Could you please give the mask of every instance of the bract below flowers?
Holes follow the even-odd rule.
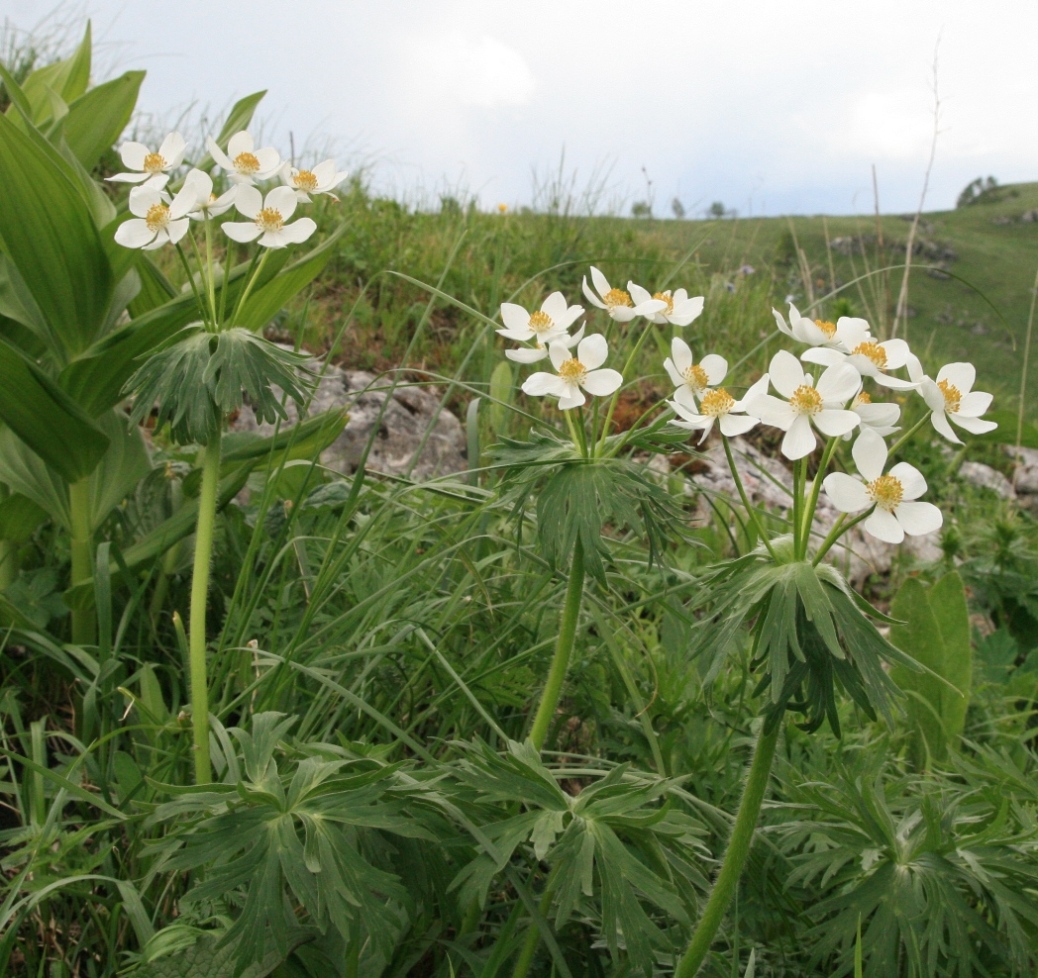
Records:
[[[557,374],[538,372],[531,375],[522,386],[523,393],[534,396],[552,395],[559,398],[559,409],[566,410],[583,405],[586,401],[583,390],[595,396],[608,396],[615,392],[623,382],[622,374],[612,369],[597,369],[606,361],[608,354],[607,342],[602,334],[593,334],[581,340],[577,347],[577,355],[573,357],[568,347],[560,343],[549,344],[549,356]]]
[[[863,480],[844,473],[831,473],[823,480],[823,488],[838,510],[845,513],[860,512],[874,505],[876,510],[864,521],[864,529],[876,538],[891,544],[900,544],[906,535],[921,535],[937,530],[943,525],[943,514],[934,504],[914,501],[926,491],[926,482],[920,472],[908,463],[900,462],[893,466],[888,474],[884,474],[888,451],[882,438],[873,431],[865,429],[854,443],[852,455]]]
[[[317,225],[311,218],[302,218],[291,224],[286,223],[294,212],[297,204],[296,193],[288,186],[275,187],[264,198],[257,188],[244,184],[239,186],[233,203],[241,214],[251,219],[249,223],[226,222],[221,228],[231,239],[241,243],[258,241],[259,246],[277,248],[305,241],[315,232]]]

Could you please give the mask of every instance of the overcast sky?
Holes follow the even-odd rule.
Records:
[[[951,208],[961,188],[976,176],[993,174],[1002,183],[1038,179],[1038,72],[1035,67],[1038,9],[1036,0],[942,0],[743,0],[250,0],[88,0],[61,6],[59,20],[92,16],[100,63],[108,70],[147,69],[139,107],[165,124],[194,102],[219,111],[250,91],[269,89],[260,114],[264,134],[287,156],[289,131],[297,148],[333,148],[344,165],[370,164],[373,187],[412,200],[435,200],[442,191],[476,195],[482,207],[528,203],[565,157],[564,172],[577,191],[595,190],[603,207],[625,212],[651,191],[657,214],[670,215],[671,200],[678,196],[690,215],[719,200],[743,214],[862,213],[873,208],[871,166],[876,165],[881,207],[886,212],[916,209],[934,127],[934,65],[940,101],[940,132],[926,209]],[[9,28],[30,29],[55,23],[53,0],[2,0]]]

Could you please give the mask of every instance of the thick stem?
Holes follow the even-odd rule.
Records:
[[[533,961],[534,955],[540,942],[540,930],[534,921],[531,924],[513,970],[513,978],[525,978]],[[542,917],[546,917],[550,909],[554,890],[554,884],[550,881],[541,897],[538,909]]]
[[[693,978],[698,973],[734,895],[750,849],[759,813],[767,787],[781,725],[777,721],[769,732],[766,720],[762,726],[736,818],[722,865],[701,918],[693,935],[689,946],[674,972],[675,978]]]
[[[70,540],[71,562],[71,583],[73,587],[91,579],[93,574],[92,535],[89,478],[84,478],[69,485]],[[96,632],[96,612],[91,602],[87,607],[72,610],[72,643],[79,645],[94,644]]]
[[[546,683],[529,737],[538,751],[542,749],[558,704],[573,649],[583,590],[585,571],[582,545],[578,537],[574,548],[567,591],[561,619],[556,647]]]
[[[211,436],[204,452],[197,521],[189,619],[190,696],[191,700],[195,778],[197,785],[211,782],[208,693],[206,662],[206,610],[220,470],[221,434],[219,428]]]

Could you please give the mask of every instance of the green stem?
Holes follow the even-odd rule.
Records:
[[[808,503],[803,514],[803,520],[800,530],[801,543],[797,558],[802,560],[806,558],[814,516],[823,479],[838,441],[837,436],[828,440],[813,483]]]
[[[256,255],[253,256],[252,263],[247,283],[235,306],[233,315],[231,325],[237,324],[238,318],[245,305],[246,301],[261,273],[269,255],[270,248],[264,250],[263,254],[257,264]],[[227,324],[220,324],[223,326]]]
[[[0,539],[0,591],[5,590],[15,579],[17,572],[17,546],[12,540]]]
[[[546,683],[530,734],[530,738],[538,752],[542,749],[559,700],[573,649],[583,590],[585,571],[582,545],[578,536],[574,548],[568,585],[556,647]]]
[[[932,412],[928,412],[910,429],[888,448],[888,457],[893,457],[897,452],[916,432],[920,430],[931,417]]]
[[[610,433],[611,421],[622,390],[622,384],[611,397],[599,444],[596,447],[595,455],[601,454],[601,450]],[[622,376],[626,378],[646,338],[652,329],[652,324],[647,322],[624,366]]]
[[[218,328],[219,319],[216,301],[213,258],[212,223],[207,214],[204,223],[206,246],[206,265],[207,289],[211,314],[214,330]]]
[[[198,289],[195,278],[182,245],[178,242],[176,246],[176,250],[184,269],[187,281],[190,286],[195,297],[199,315],[205,320],[207,315],[206,311],[206,307],[201,294]],[[197,256],[197,245],[195,245],[195,251]],[[191,237],[192,245],[195,240]]]
[[[870,507],[845,525],[846,514],[841,514],[821,545],[812,562],[812,566],[817,566],[842,535],[869,516],[873,511],[875,507]]]
[[[195,778],[197,784],[211,783],[211,767],[210,763],[208,689],[206,665],[206,610],[220,471],[221,433],[218,427],[211,435],[204,452],[195,541],[195,550],[189,616],[189,655]]]
[[[91,579],[93,575],[92,537],[89,476],[69,485],[70,540],[71,562],[71,583],[73,587]],[[87,608],[74,608],[72,612],[72,642],[77,645],[94,644],[96,632],[96,614],[92,604]]]
[[[778,562],[778,558],[774,551],[755,510],[750,503],[733,458],[728,438],[722,434],[722,441],[729,466],[743,505],[756,528],[760,537],[772,559]]]
[[[762,726],[736,818],[722,865],[702,915],[687,950],[675,969],[674,978],[694,978],[704,961],[733,897],[751,846],[760,810],[766,791],[781,725],[778,721],[770,731],[766,720]]]
[[[540,931],[535,921],[531,921],[523,946],[517,959],[513,972],[513,978],[525,978],[532,963],[535,952],[540,942]],[[546,917],[550,909],[554,890],[553,881],[549,881],[542,895],[538,908],[541,917]]]

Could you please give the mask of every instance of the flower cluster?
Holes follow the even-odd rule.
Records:
[[[179,242],[189,230],[191,220],[205,221],[219,216],[234,208],[246,221],[223,223],[222,228],[228,238],[241,243],[256,242],[263,248],[279,248],[305,241],[316,231],[316,222],[307,217],[291,221],[299,202],[309,202],[312,194],[330,194],[348,175],[337,170],[333,160],[326,160],[310,170],[300,170],[283,161],[275,148],[257,147],[251,134],[243,130],[230,137],[225,153],[212,137],[206,141],[209,154],[225,175],[229,188],[217,197],[212,176],[200,168],[189,169],[175,195],[166,190],[174,172],[185,162],[186,142],[178,132],[167,135],[157,150],[134,141],[123,143],[118,152],[128,172],[117,173],[108,180],[133,184],[128,204],[132,217],[116,229],[115,240],[125,247],[148,250]],[[281,184],[263,194],[255,183],[280,177]]]

